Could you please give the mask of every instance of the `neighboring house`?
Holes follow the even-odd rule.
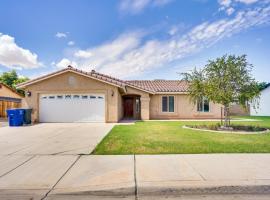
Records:
[[[23,88],[26,92],[25,100],[28,107],[33,108],[33,120],[37,122],[117,122],[122,119],[140,119],[144,120],[157,119],[220,118],[221,106],[208,101],[205,99],[199,101],[197,105],[193,105],[189,100],[188,92],[188,85],[186,82],[177,80],[144,80],[126,81],[93,71],[87,72],[81,71],[70,66],[62,70],[34,79],[18,85],[18,88]]]
[[[249,116],[250,114],[250,107],[249,103],[245,109],[242,105],[235,103],[233,104],[231,104],[230,107],[230,115],[241,116]]]
[[[253,108],[253,106],[250,107],[250,110],[251,116],[270,116],[270,84],[268,84],[266,88],[261,91],[261,95],[259,101],[259,107],[257,108]]]
[[[7,117],[6,112],[7,109],[14,108],[20,108],[21,106],[22,99],[25,98],[20,94],[18,93],[12,88],[3,83],[0,83],[0,118],[5,118]]]

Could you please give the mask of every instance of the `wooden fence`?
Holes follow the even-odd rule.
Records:
[[[1,100],[0,98],[0,118],[6,118],[7,116],[6,110],[12,108],[20,108],[21,106],[21,102],[19,101],[2,100]]]

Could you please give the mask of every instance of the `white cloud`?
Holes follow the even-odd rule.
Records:
[[[236,2],[240,2],[246,4],[252,4],[258,2],[258,0],[235,0]]]
[[[233,14],[235,10],[233,7],[229,7],[231,8],[226,9],[226,13],[229,15]]]
[[[252,4],[257,2],[260,0],[218,0],[218,3],[222,6],[226,8],[230,7],[234,2],[237,2],[247,4]]]
[[[246,29],[260,25],[270,23],[270,6],[266,6],[262,8],[256,8],[245,11],[241,11],[236,13],[235,17],[222,19],[210,22],[205,22],[193,28],[184,35],[177,34],[170,37],[169,39],[160,41],[155,39],[147,40],[145,42],[144,34],[133,33],[123,34],[112,41],[95,47],[84,50],[79,50],[74,52],[73,56],[57,64],[60,65],[75,62],[79,68],[88,71],[94,68],[98,71],[122,78],[134,76],[149,70],[164,66],[169,66],[171,62],[179,60],[211,46],[223,39]]]
[[[230,0],[220,0],[218,1],[221,6],[228,7],[231,5],[232,1]]]
[[[93,48],[85,50],[79,50],[74,53],[74,55],[75,59],[84,60],[87,62],[85,63],[81,63],[87,67],[88,61],[89,60],[90,61],[89,65],[97,67],[102,66],[107,63],[115,62],[120,59],[127,52],[129,52],[134,49],[138,47],[141,39],[143,35],[143,33],[139,32],[136,32],[132,33],[128,33],[120,35],[118,38],[111,42],[103,44],[103,45]]]
[[[239,3],[242,3],[247,5],[252,4],[258,2],[259,2],[259,0],[218,0],[218,2],[220,6],[219,10],[222,11],[224,11],[228,14],[226,15],[230,15],[234,13],[236,5]],[[261,2],[265,3],[265,1],[261,1]]]
[[[67,34],[62,32],[57,32],[55,35],[55,37],[60,38],[66,38],[67,36]]]
[[[163,6],[173,1],[174,0],[121,0],[120,4],[119,5],[119,10],[123,12],[133,14],[137,14],[141,12],[147,7]]]
[[[38,58],[37,54],[33,53],[29,50],[18,46],[15,42],[15,39],[11,36],[0,33],[0,64],[5,66],[7,67],[21,69],[29,69],[38,67],[42,65],[42,64],[38,62]]]
[[[56,64],[56,67],[61,68],[65,68],[69,66],[70,65],[74,67],[77,67],[77,63],[73,61],[68,60],[70,59],[65,58],[64,57],[61,61]],[[54,61],[53,63],[55,64]]]
[[[74,56],[80,58],[89,58],[93,55],[90,49],[90,51],[85,50],[87,51],[83,50],[77,50],[79,51],[75,52]]]
[[[69,40],[68,45],[71,46],[75,45],[75,42],[74,41],[70,41]]]

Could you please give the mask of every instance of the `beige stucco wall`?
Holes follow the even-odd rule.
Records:
[[[25,97],[26,103],[28,108],[33,108],[33,116],[32,114],[33,121],[38,122],[39,116],[38,110],[39,106],[39,98],[40,94],[69,93],[86,93],[105,94],[105,116],[106,122],[117,122],[121,115],[117,113],[121,110],[118,109],[119,103],[119,94],[118,87],[105,83],[77,74],[73,72],[65,72],[65,73],[58,75],[26,87],[26,91],[31,91],[31,97]]]
[[[193,103],[190,102],[188,95],[184,94],[176,94],[174,95],[169,95],[171,96],[175,96],[175,112],[171,113],[167,112],[166,113],[162,112],[162,104],[161,99],[163,95],[153,95],[151,96],[150,105],[150,119],[183,119],[204,118],[220,118],[221,109],[221,105],[215,104],[211,102],[210,103],[210,112],[197,112],[196,107]]]
[[[2,86],[0,89],[0,96],[5,97],[17,98],[22,99],[23,97],[14,92],[8,88],[4,85],[0,85]]]
[[[118,92],[118,121],[122,119],[123,117],[123,102],[121,94]]]

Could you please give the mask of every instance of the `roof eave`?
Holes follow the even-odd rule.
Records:
[[[67,68],[66,69],[58,71],[59,72],[55,72],[46,76],[45,76],[42,78],[32,81],[31,80],[27,82],[17,85],[17,88],[21,89],[33,84],[37,83],[42,81],[53,77],[64,73],[67,72],[72,72],[89,78],[102,82],[107,83],[107,84],[115,86],[120,88],[124,87],[124,85],[122,86],[112,83],[108,81],[102,80],[94,77],[90,75],[73,69]]]
[[[144,88],[137,87],[128,83],[127,82],[127,86],[132,87],[132,88],[146,92],[146,93],[155,94],[155,92],[153,91],[142,89]]]
[[[179,91],[175,92],[171,91],[172,92],[168,92],[164,91],[166,92],[157,92],[154,94],[190,94],[186,91]]]

